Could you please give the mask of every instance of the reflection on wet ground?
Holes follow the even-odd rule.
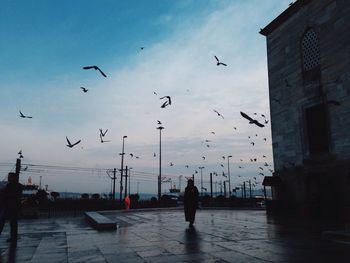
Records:
[[[182,210],[162,210],[145,212],[111,213],[105,214],[117,222],[119,228],[115,231],[96,231],[87,224],[82,217],[57,218],[20,221],[19,228],[20,237],[17,247],[11,247],[6,241],[9,231],[8,224],[0,238],[1,262],[131,262],[350,262],[350,251],[349,246],[330,243],[321,239],[321,233],[313,228],[306,227],[302,224],[283,224],[283,220],[277,221],[267,217],[264,211],[232,210],[198,210],[194,227],[190,228],[184,220],[184,216]]]

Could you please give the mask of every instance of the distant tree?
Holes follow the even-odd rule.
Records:
[[[56,200],[56,198],[60,197],[60,193],[58,192],[51,192],[50,194],[53,199]]]
[[[100,194],[96,193],[95,193],[93,194],[92,195],[92,199],[96,200],[100,198]]]
[[[89,199],[89,194],[85,193],[84,192],[81,196],[82,199]]]

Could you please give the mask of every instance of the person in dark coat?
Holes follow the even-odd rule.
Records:
[[[18,226],[18,213],[20,209],[20,204],[21,200],[20,200],[23,188],[23,185],[17,182],[16,173],[8,173],[8,183],[5,187],[0,193],[2,201],[1,209],[0,214],[0,233],[1,235],[6,219],[10,220],[11,236],[7,241],[10,242],[17,242]]]
[[[189,221],[189,226],[192,227],[195,220],[196,209],[198,208],[198,202],[199,194],[198,190],[196,186],[194,186],[194,182],[191,178],[190,180],[189,178],[187,186],[185,189],[184,198],[184,205],[185,219],[188,223]]]

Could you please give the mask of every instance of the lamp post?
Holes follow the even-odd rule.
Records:
[[[121,172],[120,187],[120,202],[122,201],[122,197],[123,185],[122,187],[123,181],[122,182],[123,178],[123,173],[124,157],[125,153],[124,150],[124,146],[125,138],[127,138],[127,136],[123,136],[122,145],[122,153],[120,154],[121,156],[121,167],[120,174]],[[114,183],[115,185],[115,182]],[[115,186],[114,187],[115,189]]]
[[[161,131],[165,128],[161,126],[160,126],[156,129],[159,129],[159,168],[158,185],[158,201],[160,201],[161,197]]]
[[[229,162],[229,158],[233,157],[231,156],[233,155],[229,155],[228,157],[227,155],[228,165],[228,181],[229,193],[229,197],[231,197],[231,192],[230,177],[230,173]]]
[[[129,194],[128,194],[130,198],[130,194],[131,190],[130,188],[131,186],[131,182],[130,184],[131,180],[131,169],[134,169],[131,167],[130,166],[128,175],[129,177],[129,184],[128,191],[129,189]]]
[[[197,167],[201,170],[201,196],[203,196],[203,182],[202,173],[202,169],[206,168],[202,166],[201,167]]]

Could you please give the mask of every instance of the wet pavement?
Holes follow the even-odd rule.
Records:
[[[104,215],[116,221],[118,225],[117,231],[99,231],[92,229],[82,216],[78,217],[25,220],[19,221],[19,234],[20,238],[16,247],[12,247],[6,242],[9,232],[8,222],[0,238],[1,262],[132,262],[267,262],[350,262],[350,245],[332,243],[321,239],[321,233],[313,228],[288,224],[268,218],[264,211],[234,210],[201,210],[197,212],[194,228],[189,228],[184,219],[183,210],[162,210],[160,211],[148,211],[120,213],[105,213]]]

